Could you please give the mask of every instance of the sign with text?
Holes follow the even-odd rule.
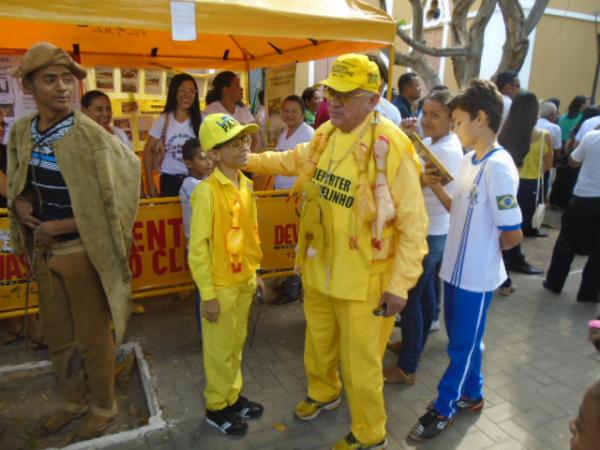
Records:
[[[180,203],[176,197],[172,201],[152,203],[145,202],[140,206],[138,216],[133,228],[133,243],[130,261],[130,266],[132,273],[132,289],[134,295],[193,283],[187,262],[186,247]],[[257,191],[257,203],[259,230],[263,255],[262,270],[286,270],[294,267],[295,248],[298,238],[299,216],[300,210],[296,201],[287,199],[285,195],[262,195]],[[0,211],[0,313],[25,309],[27,284],[29,277],[29,266],[25,255],[13,254],[10,242],[10,224],[6,209]],[[32,283],[30,289],[29,307],[35,307],[38,303],[36,283]]]

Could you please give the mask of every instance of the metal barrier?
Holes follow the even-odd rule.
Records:
[[[133,229],[134,242],[130,259],[133,298],[138,299],[168,295],[191,290],[195,288],[187,263],[186,246],[180,202],[178,197],[141,199],[138,216]],[[297,203],[287,199],[287,191],[259,191],[256,195],[261,246],[264,255],[261,269],[265,272],[262,278],[272,278],[290,275],[294,264],[294,249],[297,241],[299,212]],[[0,209],[0,319],[23,316],[25,312],[25,304],[29,269],[25,256],[13,253],[10,244],[10,223],[7,209]],[[29,314],[37,313],[38,297],[36,282],[30,285]]]

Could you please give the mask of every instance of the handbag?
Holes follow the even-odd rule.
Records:
[[[544,220],[546,207],[545,203],[544,188],[544,184],[543,159],[544,155],[545,133],[542,133],[542,138],[540,154],[539,175],[540,173],[537,184],[536,199],[536,208],[531,221],[532,225],[532,228],[537,229],[541,228]]]
[[[166,146],[166,132],[168,127],[169,119],[169,113],[165,113],[165,123],[164,123],[160,139],[157,140],[151,151],[152,159],[152,165],[153,171],[160,172],[161,166],[164,159]]]

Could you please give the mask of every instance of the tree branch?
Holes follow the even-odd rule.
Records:
[[[427,45],[412,38],[407,34],[399,27],[397,29],[397,35],[408,45],[412,48],[423,53],[431,56],[440,57],[446,57],[467,56],[468,53],[466,48],[459,47],[453,48],[434,48]]]
[[[420,0],[408,0],[411,4],[413,10],[412,31],[412,36],[416,41],[423,42],[423,26],[424,20],[423,7]]]
[[[545,10],[549,3],[549,0],[536,0],[529,13],[527,18],[526,18],[523,26],[525,35],[528,36],[538,24]]]

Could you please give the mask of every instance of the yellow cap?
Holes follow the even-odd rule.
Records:
[[[220,113],[208,115],[204,118],[200,127],[200,140],[202,148],[205,151],[212,149],[221,144],[233,139],[241,133],[254,133],[260,129],[255,123],[244,125],[240,124],[236,119],[229,115]]]
[[[343,93],[361,89],[378,94],[381,82],[378,67],[374,62],[370,61],[366,55],[358,54],[345,54],[336,59],[327,78],[319,83],[336,91]]]

